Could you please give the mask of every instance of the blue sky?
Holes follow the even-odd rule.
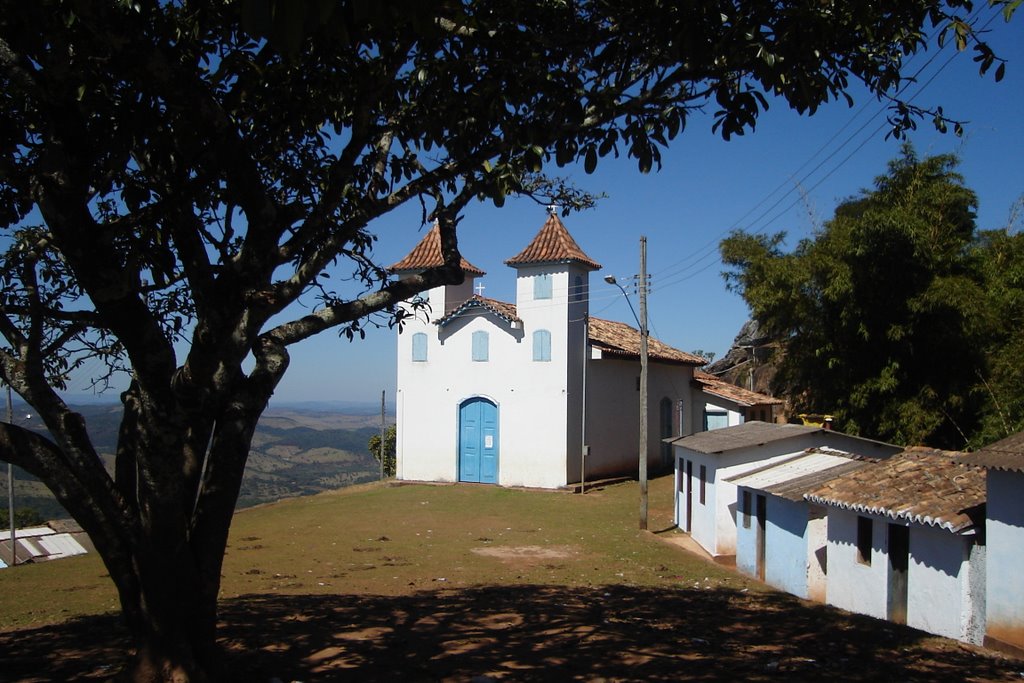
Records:
[[[585,189],[609,195],[594,209],[562,219],[581,247],[604,268],[591,276],[591,315],[630,323],[633,317],[619,290],[602,282],[604,274],[613,274],[625,285],[638,270],[640,235],[646,235],[652,287],[648,305],[653,336],[682,350],[702,349],[723,355],[749,314],[741,297],[726,290],[716,244],[733,228],[770,232],[785,231],[792,241],[806,235],[831,216],[836,204],[869,186],[898,152],[900,142],[885,138],[884,106],[863,94],[854,93],[856,104],[834,103],[810,117],[802,117],[778,102],[760,119],[756,131],[726,143],[711,133],[711,116],[695,115],[664,155],[662,171],[639,175],[634,161],[624,158],[602,160],[594,174],[587,176],[580,167],[548,168],[549,173],[568,176]],[[964,138],[936,133],[926,121],[910,137],[920,155],[958,152],[966,184],[979,194],[978,227],[984,229],[1005,227],[1011,206],[1024,192],[1024,18],[1012,22],[992,21],[991,42],[997,53],[1010,60],[1003,82],[979,76],[969,53],[959,54],[934,48],[910,62],[913,69],[923,68],[919,85],[908,88],[918,105],[941,104],[948,116],[968,121]],[[352,342],[329,331],[291,348],[292,363],[271,404],[289,401],[378,401],[383,388],[392,404],[395,388],[395,331],[368,329],[366,339]],[[460,247],[465,258],[488,273],[482,280],[485,296],[514,301],[514,271],[503,263],[526,245],[545,220],[545,208],[526,200],[515,200],[499,210],[488,203],[469,207],[460,228]],[[423,235],[418,205],[400,209],[371,227],[380,238],[374,253],[379,263],[390,264],[404,256]],[[85,387],[85,381],[74,381],[71,389]]]

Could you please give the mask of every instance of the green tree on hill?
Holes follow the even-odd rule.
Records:
[[[980,343],[986,354],[988,373],[980,374],[978,390],[984,405],[977,435],[973,439],[973,445],[984,445],[1024,430],[1024,233],[1012,231],[1012,223],[1005,229],[981,232],[974,251],[986,296],[985,304],[978,312],[985,322],[986,333]]]
[[[385,429],[383,451],[381,447],[381,438],[380,434],[374,434],[369,440],[367,447],[379,464],[383,458],[383,469],[385,477],[394,477],[396,473],[396,425],[390,425]]]
[[[45,521],[40,513],[36,510],[32,508],[16,508],[14,518],[16,528],[21,528],[42,525]],[[0,529],[9,529],[10,525],[10,514],[7,506],[0,509]]]
[[[466,205],[482,199],[500,206],[509,195],[580,207],[589,197],[541,172],[578,163],[588,174],[607,155],[627,155],[642,173],[658,168],[661,150],[683,130],[692,112],[711,109],[714,129],[726,138],[752,130],[770,99],[808,115],[862,83],[870,94],[893,101],[892,122],[896,133],[925,115],[944,127],[948,119],[901,102],[904,59],[927,48],[927,33],[935,28],[1000,78],[1004,64],[974,32],[968,0],[893,0],[869,3],[629,0],[526,1],[190,0],[2,0],[0,13],[0,377],[35,410],[51,438],[13,425],[0,425],[0,456],[42,479],[91,537],[116,587],[135,651],[128,676],[134,680],[218,680],[217,603],[225,545],[256,423],[286,371],[293,345],[329,329],[353,339],[370,322],[401,325],[398,303],[435,286],[463,282],[456,227]],[[444,264],[395,280],[372,258],[377,219],[406,204],[440,226]],[[121,371],[129,375],[112,476],[105,471],[83,420],[58,393],[75,369],[98,367],[99,385]],[[1019,0],[995,0],[1009,19]]]
[[[991,439],[999,427],[1020,426],[1022,373],[1019,351],[1024,255],[1019,238],[1003,233],[975,234],[976,197],[955,171],[957,160],[952,154],[918,158],[907,144],[872,189],[840,205],[822,229],[787,253],[781,250],[783,235],[762,236],[737,233],[724,240],[721,247],[728,285],[742,294],[764,330],[783,343],[776,383],[781,394],[788,396],[798,412],[834,414],[837,429],[897,443],[963,448]]]

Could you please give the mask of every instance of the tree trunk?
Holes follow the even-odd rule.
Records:
[[[267,397],[242,391],[218,414],[211,436],[205,466],[189,485],[175,491],[167,501],[158,488],[149,490],[150,500],[140,497],[140,519],[144,530],[133,551],[133,576],[126,576],[127,585],[139,586],[134,595],[123,590],[124,615],[138,614],[138,619],[128,621],[137,649],[125,674],[132,683],[223,681],[221,662],[222,653],[216,642],[217,606],[224,553],[252,437]],[[167,510],[183,503],[182,524],[176,524],[177,515],[166,516]],[[154,462],[151,452],[146,460]]]

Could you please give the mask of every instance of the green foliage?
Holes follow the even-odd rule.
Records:
[[[26,508],[23,507],[15,509],[15,524],[16,528],[20,528],[43,525],[46,521],[39,512],[32,508]],[[10,524],[9,521],[10,517],[8,508],[5,505],[0,511],[0,529],[9,529]]]
[[[693,354],[701,357],[705,359],[706,363],[704,364],[709,364],[713,361],[715,357],[715,353],[710,351],[706,351],[702,349],[697,349],[690,352]]]
[[[979,375],[979,388],[985,406],[976,440],[979,446],[1024,430],[1024,234],[1005,229],[982,232],[974,250],[986,294],[986,304],[982,312],[984,318],[986,333],[981,340],[988,362],[988,375]]]
[[[369,440],[367,447],[379,464],[384,457],[384,477],[394,477],[396,473],[396,425],[390,425],[385,429],[384,436],[383,457],[381,447],[381,437],[379,433],[372,436]]]
[[[975,197],[955,171],[957,159],[949,154],[919,159],[908,145],[889,166],[888,173],[876,179],[874,189],[842,204],[818,234],[801,241],[791,253],[782,253],[783,234],[767,237],[734,233],[721,246],[728,285],[741,293],[765,331],[785,343],[777,381],[798,412],[833,414],[838,429],[904,444],[925,443],[939,447],[962,448],[977,431],[983,410],[976,386],[988,370],[982,340],[993,321],[986,311],[989,298],[973,252]]]

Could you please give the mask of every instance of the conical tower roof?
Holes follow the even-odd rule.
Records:
[[[533,240],[520,253],[506,261],[507,265],[514,267],[543,264],[576,262],[582,264],[592,270],[599,270],[601,266],[585,254],[572,237],[556,214],[552,212]]]
[[[444,264],[441,248],[441,240],[439,224],[435,222],[433,226],[411,252],[401,260],[388,267],[388,271],[392,272],[413,271],[420,271],[428,268],[440,266]],[[461,258],[460,264],[464,272],[469,275],[480,276],[486,275],[484,271],[469,263],[465,258]]]

